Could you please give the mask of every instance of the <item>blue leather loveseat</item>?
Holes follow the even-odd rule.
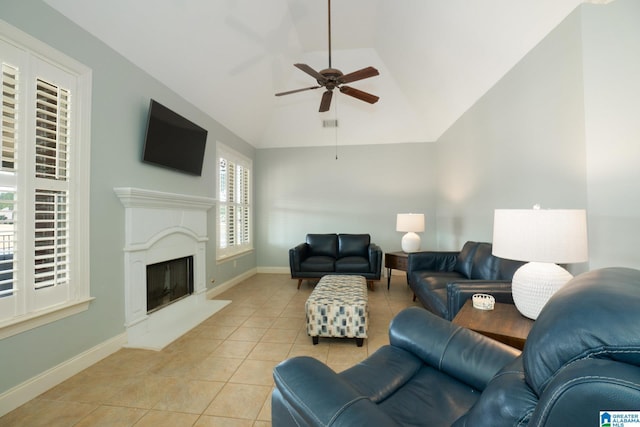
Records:
[[[554,295],[543,309],[532,328],[522,352],[447,321],[421,308],[413,307],[400,312],[392,321],[389,332],[390,345],[384,346],[360,363],[338,374],[316,359],[303,356],[286,360],[274,369],[275,389],[272,395],[272,423],[273,427],[300,426],[364,426],[495,427],[512,426],[579,427],[600,425],[601,411],[632,411],[640,408],[640,271],[623,268],[610,268],[585,273],[574,278]]]
[[[327,274],[357,275],[364,276],[371,288],[374,281],[380,280],[381,273],[382,251],[380,247],[372,242],[369,234],[307,234],[306,241],[289,250],[290,269],[292,279],[298,279],[298,289],[303,279],[318,279]]]

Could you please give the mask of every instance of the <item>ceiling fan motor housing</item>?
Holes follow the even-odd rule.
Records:
[[[317,80],[319,84],[324,86],[328,90],[332,90],[339,85],[338,78],[344,75],[340,70],[332,68],[327,68],[318,72],[325,77],[325,81]]]

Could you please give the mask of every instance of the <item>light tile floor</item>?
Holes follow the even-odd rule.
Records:
[[[393,275],[389,292],[386,288],[386,278],[376,283],[374,292],[369,291],[369,336],[362,347],[357,347],[354,339],[333,339],[321,338],[315,347],[306,333],[304,304],[315,283],[304,281],[299,291],[288,275],[270,274],[257,274],[217,297],[233,301],[229,305],[159,352],[135,349],[122,349],[1,418],[0,426],[92,427],[197,426],[263,427],[271,425],[270,397],[273,386],[272,368],[284,359],[301,355],[313,356],[340,372],[365,358],[388,341],[387,330],[393,316],[407,306],[415,305],[404,275]]]

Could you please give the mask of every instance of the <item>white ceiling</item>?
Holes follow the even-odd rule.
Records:
[[[322,89],[278,97],[274,93],[315,85],[313,78],[294,67],[292,63],[303,62],[318,70],[328,66],[327,33],[327,0],[44,0],[49,4],[257,148],[335,145],[337,138],[341,145],[434,141],[530,50],[584,0],[333,0],[332,5],[332,65],[346,73],[368,66],[377,67],[381,75],[349,84],[354,87],[380,96],[380,102],[371,105],[335,91],[330,112],[318,113]],[[339,119],[339,129],[322,128],[322,119]]]

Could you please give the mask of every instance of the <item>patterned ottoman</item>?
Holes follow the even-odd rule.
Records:
[[[305,306],[306,310],[307,332],[312,338],[314,345],[318,343],[318,337],[343,337],[356,338],[357,347],[363,346],[363,338],[367,338],[368,308],[367,284],[364,277],[353,275],[327,275],[322,277],[307,300]]]

